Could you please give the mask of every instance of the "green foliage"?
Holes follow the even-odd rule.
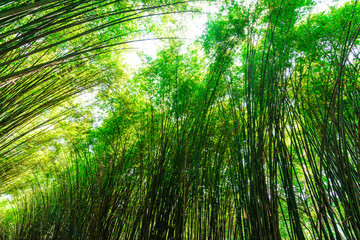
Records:
[[[55,115],[54,111],[47,116],[51,109],[61,104],[71,97],[96,86],[107,83],[111,74],[112,60],[106,55],[101,55],[111,47],[121,46],[132,41],[141,29],[131,22],[153,16],[165,14],[169,11],[177,11],[178,3],[164,4],[152,2],[150,6],[138,3],[101,0],[87,2],[76,0],[59,1],[52,0],[12,2],[6,5],[2,5],[0,11],[0,113],[0,192],[2,193],[8,184],[19,175],[18,169],[26,165],[25,169],[29,169],[29,164],[23,162],[26,146],[32,145],[33,138],[67,113],[63,111]]]
[[[41,163],[54,162],[44,167],[42,171],[33,171],[35,178],[23,170],[18,181],[37,180],[20,188],[23,192],[17,195],[16,205],[10,211],[9,205],[0,202],[5,216],[1,223],[0,238],[13,239],[360,239],[359,132],[359,11],[358,1],[350,1],[341,7],[331,9],[328,13],[306,14],[314,5],[313,1],[263,0],[245,7],[243,3],[227,2],[217,15],[207,24],[207,32],[201,37],[202,45],[196,42],[189,46],[173,40],[152,59],[148,57],[146,64],[134,74],[126,73],[123,65],[115,61],[117,55],[109,52],[94,58],[89,66],[74,67],[73,63],[61,64],[73,70],[68,74],[48,73],[62,78],[72,78],[71,74],[88,74],[92,68],[103,69],[106,80],[101,83],[95,105],[104,116],[91,117],[91,111],[85,109],[73,111],[67,121],[59,121],[51,132],[43,136],[38,148],[30,146],[31,136],[26,128],[21,131],[14,127],[13,132],[30,140],[14,149],[17,139],[6,146],[10,151],[27,149],[34,154],[18,160],[25,169],[32,169],[31,158],[44,157]],[[104,3],[104,8],[80,14],[87,24],[105,24],[119,20],[117,10],[129,20],[140,13],[124,10],[121,5],[116,11]],[[118,44],[112,42],[119,32],[129,33],[135,27],[131,24],[117,30],[111,23],[105,36],[87,35],[70,45],[76,53],[78,44],[91,40],[92,46],[110,46]],[[26,104],[26,96],[39,92],[42,85],[32,87],[16,106],[9,116],[21,117],[16,108],[29,109],[30,116],[41,116],[36,104]],[[7,93],[4,98],[10,98],[15,85],[6,85]],[[44,58],[50,58],[59,53],[60,45]],[[14,187],[7,186],[6,193],[22,184],[13,180]],[[84,30],[74,27],[74,36]],[[107,13],[109,18],[92,18]],[[53,140],[61,133],[65,140]],[[53,90],[48,96],[55,96],[60,92]],[[56,42],[59,36],[55,35],[49,42]],[[43,117],[58,116],[57,111]],[[17,162],[14,157],[7,164]],[[81,2],[69,1],[72,5]],[[13,125],[16,119],[8,122]]]

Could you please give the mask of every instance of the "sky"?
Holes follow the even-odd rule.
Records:
[[[314,13],[323,11],[327,11],[331,6],[340,6],[344,4],[344,3],[350,1],[348,0],[314,0],[319,3],[316,6],[313,10],[312,12]]]

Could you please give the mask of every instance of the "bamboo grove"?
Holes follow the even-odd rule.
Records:
[[[359,59],[360,7],[357,0],[352,0],[324,11],[311,13],[318,3],[310,0],[278,0],[203,2],[185,2],[94,0],[56,0],[22,1],[4,0],[0,7],[0,196],[14,195],[14,200],[0,203],[0,226],[0,239],[303,239],[360,239],[360,102]],[[184,40],[188,36],[178,36],[162,26],[177,20],[174,15],[191,18],[191,14],[202,14],[202,6],[217,5],[218,13],[210,14],[203,35],[189,45]],[[150,39],[166,42],[155,58],[143,55],[142,67],[128,75],[118,58],[128,43]],[[100,124],[93,124],[89,111],[78,105],[75,111],[65,107],[72,104],[75,95],[97,88],[96,105],[104,115]]]

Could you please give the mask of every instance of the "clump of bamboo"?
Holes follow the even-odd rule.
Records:
[[[19,206],[14,231],[8,231],[6,236],[16,239],[325,239],[359,239],[359,215],[359,93],[357,83],[358,77],[358,2],[350,3],[337,10],[303,20],[300,9],[308,7],[306,1],[268,1],[266,5],[260,2],[247,9],[236,4],[230,5],[224,15],[208,25],[208,35],[203,39],[208,65],[196,61],[186,54],[180,54],[178,45],[174,43],[127,83],[129,88],[112,89],[110,114],[101,127],[91,131],[86,140],[74,143],[65,171],[60,171],[52,184],[42,185],[25,201]],[[324,36],[319,33],[320,23],[325,21],[334,28]],[[334,19],[340,16],[348,16],[339,26]],[[309,38],[303,38],[302,29],[307,29]]]

